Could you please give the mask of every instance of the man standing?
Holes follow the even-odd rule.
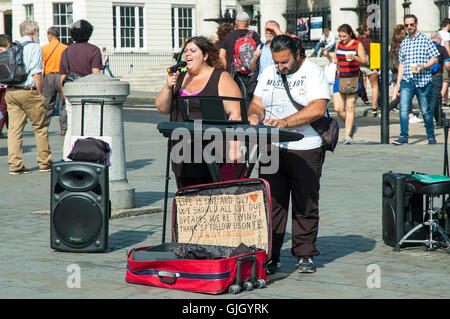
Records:
[[[49,42],[48,44],[43,46],[44,73],[43,84],[44,95],[46,99],[47,111],[47,115],[46,113],[48,123],[50,123],[53,114],[56,108],[57,103],[59,102],[59,113],[60,135],[65,136],[67,129],[67,115],[65,105],[64,97],[62,93],[61,83],[60,82],[59,69],[62,52],[68,47],[59,41],[60,32],[57,27],[52,26],[47,31],[47,38]]]
[[[20,24],[19,28],[21,37],[19,41],[23,46],[23,60],[28,76],[25,82],[12,86],[8,86],[6,94],[6,100],[8,107],[9,122],[8,135],[8,157],[9,171],[11,175],[31,173],[30,169],[24,166],[23,161],[22,142],[23,141],[22,134],[28,117],[31,122],[35,135],[37,147],[37,160],[40,171],[46,172],[51,170],[51,158],[52,154],[48,142],[48,124],[46,120],[46,107],[42,84],[43,58],[42,49],[39,44],[39,28],[37,22],[26,20]]]
[[[239,12],[236,16],[235,21],[236,29],[226,35],[221,43],[221,47],[219,52],[221,63],[226,66],[226,70],[230,73],[235,81],[238,85],[245,100],[248,106],[250,101],[249,95],[252,93],[249,92],[251,73],[250,64],[252,60],[254,52],[261,42],[259,35],[254,31],[248,30],[250,22],[249,15],[245,12]],[[239,43],[244,42],[239,40],[247,36],[249,39],[248,43],[252,45],[254,49],[247,61],[243,61],[236,56],[236,52],[240,47]],[[240,61],[249,63],[247,70],[240,70],[239,67],[241,66]]]
[[[321,254],[315,245],[317,238],[319,222],[319,198],[320,180],[325,153],[320,135],[309,124],[323,117],[327,109],[327,104],[330,99],[329,84],[321,68],[315,64],[305,59],[304,52],[299,41],[286,35],[281,35],[274,38],[271,43],[271,49],[274,65],[266,68],[262,73],[254,94],[248,113],[249,124],[255,125],[264,120],[263,124],[293,130],[303,134],[304,138],[300,141],[276,143],[271,145],[271,152],[279,152],[279,170],[273,174],[264,174],[264,164],[260,164],[260,177],[269,182],[272,196],[272,257],[266,266],[269,274],[275,273],[279,267],[280,253],[283,244],[289,209],[289,202],[292,195],[292,254],[298,258],[298,271],[302,273],[311,273],[316,271],[312,257]],[[283,84],[283,78],[285,76],[292,97],[297,103],[306,106],[299,111],[292,103]]]
[[[420,108],[424,121],[428,138],[428,144],[436,144],[434,130],[433,115],[430,103],[430,98],[432,87],[432,73],[430,69],[438,60],[439,52],[429,37],[418,31],[418,21],[416,16],[409,14],[404,17],[405,28],[407,29],[408,35],[402,42],[400,46],[399,56],[398,77],[394,92],[400,91],[400,124],[401,130],[399,139],[393,141],[393,144],[398,145],[407,144],[409,136],[408,132],[409,118],[408,114],[411,101],[415,95],[418,100]]]

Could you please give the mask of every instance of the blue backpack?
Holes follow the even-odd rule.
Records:
[[[23,83],[28,77],[23,60],[23,48],[28,44],[33,42],[31,41],[27,41],[22,44],[16,40],[8,49],[0,53],[0,83],[5,84],[16,84]]]

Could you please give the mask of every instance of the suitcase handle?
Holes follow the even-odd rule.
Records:
[[[237,257],[236,260],[237,264],[236,285],[240,286],[242,282],[241,275],[241,268],[242,264],[248,262],[252,262],[252,272],[250,278],[250,280],[252,283],[256,281],[256,271],[257,259],[256,255],[251,254],[253,255],[249,255],[241,257]]]
[[[180,274],[175,272],[165,271],[158,271],[158,277],[161,282],[168,284],[174,284],[176,281],[179,276],[180,278]]]
[[[84,136],[84,111],[85,105],[86,103],[91,104],[98,104],[101,106],[100,123],[100,136],[103,136],[103,124],[104,104],[104,100],[102,99],[81,99],[81,136]]]

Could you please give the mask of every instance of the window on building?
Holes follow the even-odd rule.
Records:
[[[178,49],[182,48],[184,39],[189,38],[193,35],[195,30],[194,19],[194,8],[190,7],[172,7],[172,45],[173,49]]]
[[[114,48],[126,48],[135,49],[144,47],[144,6],[118,6],[113,6],[113,26]]]
[[[69,44],[72,42],[69,31],[69,27],[73,24],[73,3],[53,3],[53,25],[59,29],[60,33],[60,42],[65,44]]]
[[[24,4],[25,12],[25,20],[35,21],[34,20],[34,8],[33,4],[26,4],[25,6]]]

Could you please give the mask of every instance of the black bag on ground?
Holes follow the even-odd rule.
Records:
[[[89,137],[87,138],[80,138],[75,141],[74,146],[71,152],[69,153],[68,158],[74,161],[86,161],[93,162],[104,163],[110,150],[109,144],[99,139]]]

